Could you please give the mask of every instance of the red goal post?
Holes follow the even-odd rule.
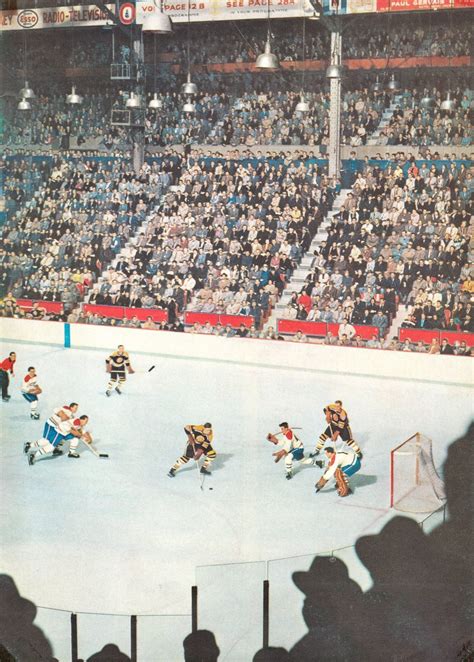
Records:
[[[432,455],[432,440],[418,432],[392,450],[390,454],[390,507],[400,511],[418,513],[432,512],[444,505],[446,498],[444,484],[436,470]]]

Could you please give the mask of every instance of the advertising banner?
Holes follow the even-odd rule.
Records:
[[[75,6],[48,8],[4,11],[0,11],[0,30],[11,30],[34,29],[57,28],[102,26],[110,23],[105,13],[95,5],[79,5]],[[106,5],[110,10],[114,12],[114,5]]]
[[[164,0],[163,9],[170,17],[172,21],[178,23],[187,22],[189,13],[189,20],[195,22],[203,22],[246,19],[266,19],[268,14],[267,0],[200,0],[180,1]],[[270,8],[271,19],[299,17],[306,15],[311,17],[315,12],[308,0],[268,0]],[[137,23],[142,23],[147,14],[155,11],[156,6],[153,0],[137,1]]]
[[[11,30],[102,26],[111,24],[104,12],[95,5],[78,5],[62,7],[0,11],[0,30]],[[163,8],[175,24],[187,22],[189,16],[190,22],[203,22],[248,19],[267,19],[267,0],[188,0],[176,1],[164,0]],[[269,0],[271,19],[312,16],[314,11],[309,0]],[[141,24],[147,14],[155,11],[156,6],[153,0],[136,2],[136,22]],[[127,8],[130,3],[125,2],[120,19],[123,24],[131,23],[135,18],[134,11]],[[108,8],[115,14],[115,4],[107,4]]]
[[[377,4],[376,9],[381,12],[410,11],[436,10],[445,9],[449,9],[461,7],[460,0],[376,0]]]

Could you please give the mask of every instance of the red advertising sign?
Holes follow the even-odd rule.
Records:
[[[463,0],[377,0],[377,11],[383,12],[406,11],[419,11],[434,10],[449,9],[458,6],[456,3]]]

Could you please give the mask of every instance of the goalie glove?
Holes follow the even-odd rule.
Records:
[[[318,480],[318,481],[315,486],[316,492],[318,492],[326,485],[327,481],[327,480],[322,477]]]
[[[271,433],[268,433],[266,437],[267,440],[276,445],[278,444],[278,440],[277,440],[276,436]]]
[[[275,463],[279,462],[287,453],[285,450],[282,449],[272,454],[275,458]]]

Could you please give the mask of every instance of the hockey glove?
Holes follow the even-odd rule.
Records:
[[[321,477],[316,484],[316,492],[318,492],[326,485],[327,481],[322,477]]]
[[[282,449],[272,454],[275,458],[275,463],[279,462],[287,453],[285,450]]]
[[[268,433],[266,437],[267,440],[276,445],[278,444],[278,440],[277,440],[276,436],[271,433]]]

